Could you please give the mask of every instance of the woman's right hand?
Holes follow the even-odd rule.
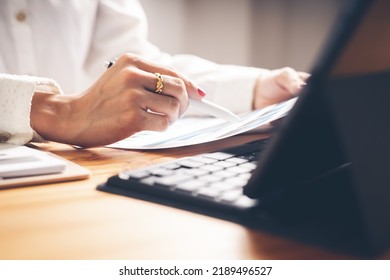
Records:
[[[86,91],[77,95],[51,95],[34,93],[31,115],[31,125],[44,139],[87,147],[106,145],[124,139],[137,132],[144,130],[162,131],[167,129],[169,125],[175,121],[184,113],[188,106],[188,97],[200,99],[205,95],[193,83],[171,68],[152,63],[132,54],[125,54],[119,58],[115,64],[111,67]],[[159,94],[155,92],[156,88],[157,78],[154,73],[160,73],[164,81],[163,91]]]

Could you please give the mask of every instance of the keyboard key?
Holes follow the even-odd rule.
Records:
[[[230,172],[227,170],[220,170],[222,171],[218,171],[214,173],[213,174],[220,177],[224,179],[232,177],[236,175],[235,173]]]
[[[224,182],[218,182],[211,184],[209,187],[213,189],[219,190],[219,191],[223,192],[235,189],[238,187],[235,185]]]
[[[205,175],[198,178],[198,180],[200,180],[207,183],[212,183],[217,182],[222,180],[222,178],[213,174],[209,174],[211,175]]]
[[[219,197],[220,193],[220,191],[211,188],[205,187],[203,188],[201,188],[197,193],[198,196],[202,196],[210,198],[217,199]]]
[[[224,168],[227,168],[237,165],[237,163],[226,161],[219,161],[214,164],[212,165],[220,166]]]
[[[222,170],[223,168],[223,167],[215,165],[203,165],[205,166],[201,166],[200,169],[203,170],[210,172],[210,173]]]
[[[192,181],[187,181],[180,183],[177,186],[176,184],[176,189],[182,190],[184,191],[193,192],[203,187],[204,187],[205,183],[201,181],[195,180],[190,180]]]
[[[234,158],[230,158],[225,161],[230,162],[238,164],[242,164],[247,162],[249,161],[243,158],[240,158],[236,157]]]
[[[241,187],[245,186],[248,181],[249,180],[242,179],[244,178],[236,177],[232,177],[227,179],[223,182],[227,182],[225,183],[230,184],[236,187]]]
[[[248,174],[246,173],[250,172],[247,168],[243,168],[239,166],[235,166],[233,167],[232,167],[228,169],[225,169],[228,171],[238,175],[239,174]]]
[[[247,163],[240,164],[239,167],[244,168],[245,168],[250,171],[251,171],[255,169],[256,169],[257,166],[258,165],[252,162],[245,162]]]
[[[130,170],[122,172],[119,175],[121,179],[127,180],[131,178],[136,179],[141,179],[150,176],[150,174],[148,171],[144,170]]]
[[[190,159],[184,159],[186,160],[182,160],[178,162],[181,166],[189,168],[197,168],[204,165],[204,163]]]
[[[223,201],[232,202],[237,200],[243,196],[242,189],[236,189],[238,190],[227,191],[229,192],[224,192],[220,197],[221,200]]]
[[[205,154],[203,155],[204,157],[218,160],[225,160],[234,156],[234,155],[221,152],[214,152],[216,153]]]
[[[159,178],[158,176],[156,180],[155,179],[155,183],[163,185],[171,186],[175,186],[175,185],[184,181],[191,180],[195,179],[191,176],[183,174],[176,174],[174,175],[168,176]]]
[[[159,177],[154,176],[150,176],[145,178],[144,178],[140,180],[140,182],[146,185],[150,185],[150,186],[154,185],[156,181]]]
[[[182,173],[188,175],[192,176],[197,177],[205,175],[209,173],[207,170],[199,169],[193,169],[184,168],[177,170],[177,171]]]
[[[156,169],[151,169],[150,172],[152,175],[159,176],[159,177],[172,175],[174,171],[169,169],[161,168],[154,168]]]
[[[251,199],[245,196],[242,196],[235,201],[234,200],[234,205],[238,205],[237,206],[246,208],[255,206],[257,204],[257,200],[253,199]]]
[[[246,182],[250,179],[251,175],[251,173],[246,173],[244,174],[240,174],[239,173],[238,178],[241,179]]]

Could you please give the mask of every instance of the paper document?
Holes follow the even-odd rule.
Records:
[[[240,116],[240,121],[231,122],[217,118],[209,117],[200,118],[196,117],[184,117],[173,124],[165,132],[143,131],[135,134],[128,138],[107,146],[112,148],[131,149],[157,149],[172,148],[198,144],[214,141],[250,131],[285,116],[292,107],[296,100],[296,98],[258,110],[247,113]]]

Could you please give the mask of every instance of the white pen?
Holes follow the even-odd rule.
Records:
[[[190,106],[198,110],[213,116],[229,121],[236,121],[234,122],[240,121],[240,119],[237,115],[225,108],[221,106],[204,99],[201,100],[189,99]]]

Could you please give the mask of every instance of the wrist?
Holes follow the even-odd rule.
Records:
[[[271,104],[270,103],[269,100],[267,100],[264,96],[262,91],[264,90],[264,76],[266,75],[261,75],[256,79],[256,83],[254,88],[253,97],[253,101],[252,105],[253,109],[260,109],[266,107]]]
[[[70,120],[72,108],[73,97],[69,96],[48,94],[39,92],[35,92],[32,99],[32,103],[30,115],[30,124],[33,130],[35,131],[46,140],[66,143],[70,143],[70,136],[68,133],[70,125]]]

